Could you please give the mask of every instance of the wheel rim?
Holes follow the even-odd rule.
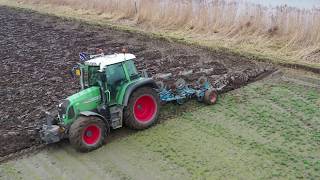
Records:
[[[97,143],[101,136],[101,130],[98,126],[94,125],[90,125],[86,127],[83,133],[82,138],[84,143],[88,145],[95,145]]]
[[[147,95],[143,95],[136,100],[133,111],[134,111],[134,115],[137,121],[144,123],[146,123],[152,120],[154,117],[156,113],[157,109],[157,105],[155,99],[151,96]]]
[[[213,103],[215,103],[217,98],[216,93],[215,92],[211,92],[210,98],[210,102]]]

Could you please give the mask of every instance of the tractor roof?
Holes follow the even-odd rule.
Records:
[[[126,53],[117,54],[116,52],[116,54],[108,55],[99,56],[92,59],[88,60],[84,62],[86,65],[93,66],[100,66],[100,71],[102,71],[106,66],[119,63],[122,62],[136,58],[135,55]]]

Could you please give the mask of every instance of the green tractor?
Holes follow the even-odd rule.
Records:
[[[100,54],[94,55],[89,55],[84,53],[80,53],[80,58],[83,62],[78,64],[73,70],[76,75],[80,77],[81,91],[68,97],[58,105],[58,117],[53,117],[48,113],[47,122],[40,131],[40,136],[42,140],[48,144],[57,142],[64,138],[68,138],[71,144],[78,150],[84,152],[93,150],[103,145],[104,141],[111,129],[116,129],[125,125],[130,128],[138,130],[146,129],[156,123],[159,113],[160,103],[173,102],[181,104],[187,100],[195,97],[199,101],[208,104],[214,104],[217,99],[216,89],[212,88],[211,84],[204,78],[199,78],[197,87],[191,87],[186,84],[184,80],[178,80],[174,89],[169,89],[156,83],[153,79],[148,77],[146,73],[140,74],[137,70],[134,61],[136,57],[132,54],[124,53],[109,55]]]
[[[57,142],[64,138],[68,138],[71,144],[78,150],[84,152],[93,150],[101,146],[104,142],[110,130],[119,128],[125,125],[133,129],[141,130],[149,127],[156,123],[159,113],[160,101],[158,93],[156,90],[157,86],[153,79],[139,74],[134,63],[135,55],[126,53],[107,55],[101,54],[90,56],[86,54],[79,54],[85,62],[79,63],[74,73],[80,77],[81,91],[68,97],[58,105],[58,116],[55,118],[49,115],[47,122],[40,131],[41,139],[48,144]]]

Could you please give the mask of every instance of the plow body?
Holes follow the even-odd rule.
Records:
[[[180,105],[187,101],[188,99],[195,98],[200,102],[203,102],[206,91],[213,89],[210,83],[204,78],[200,78],[197,82],[197,86],[196,87],[192,87],[186,83],[183,79],[179,79],[175,84],[175,88],[174,89],[170,88],[172,89],[166,88],[164,85],[163,87],[158,89],[159,94],[160,98],[161,101],[166,103],[171,102],[175,102]]]

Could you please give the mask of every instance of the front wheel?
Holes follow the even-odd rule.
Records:
[[[98,148],[103,145],[105,139],[108,131],[107,132],[107,127],[104,122],[100,118],[93,116],[86,117],[84,116],[80,116],[71,126],[69,132],[69,140],[72,146],[76,149],[82,152],[87,152]]]
[[[205,104],[211,105],[215,104],[218,98],[217,92],[214,90],[208,89],[205,93],[204,98],[203,100]]]
[[[142,87],[133,92],[130,98],[127,106],[124,113],[124,120],[126,125],[131,128],[134,129],[140,130],[141,129],[145,129],[153,125],[157,121],[159,113],[160,103],[159,96],[158,94],[153,88],[149,87]]]

